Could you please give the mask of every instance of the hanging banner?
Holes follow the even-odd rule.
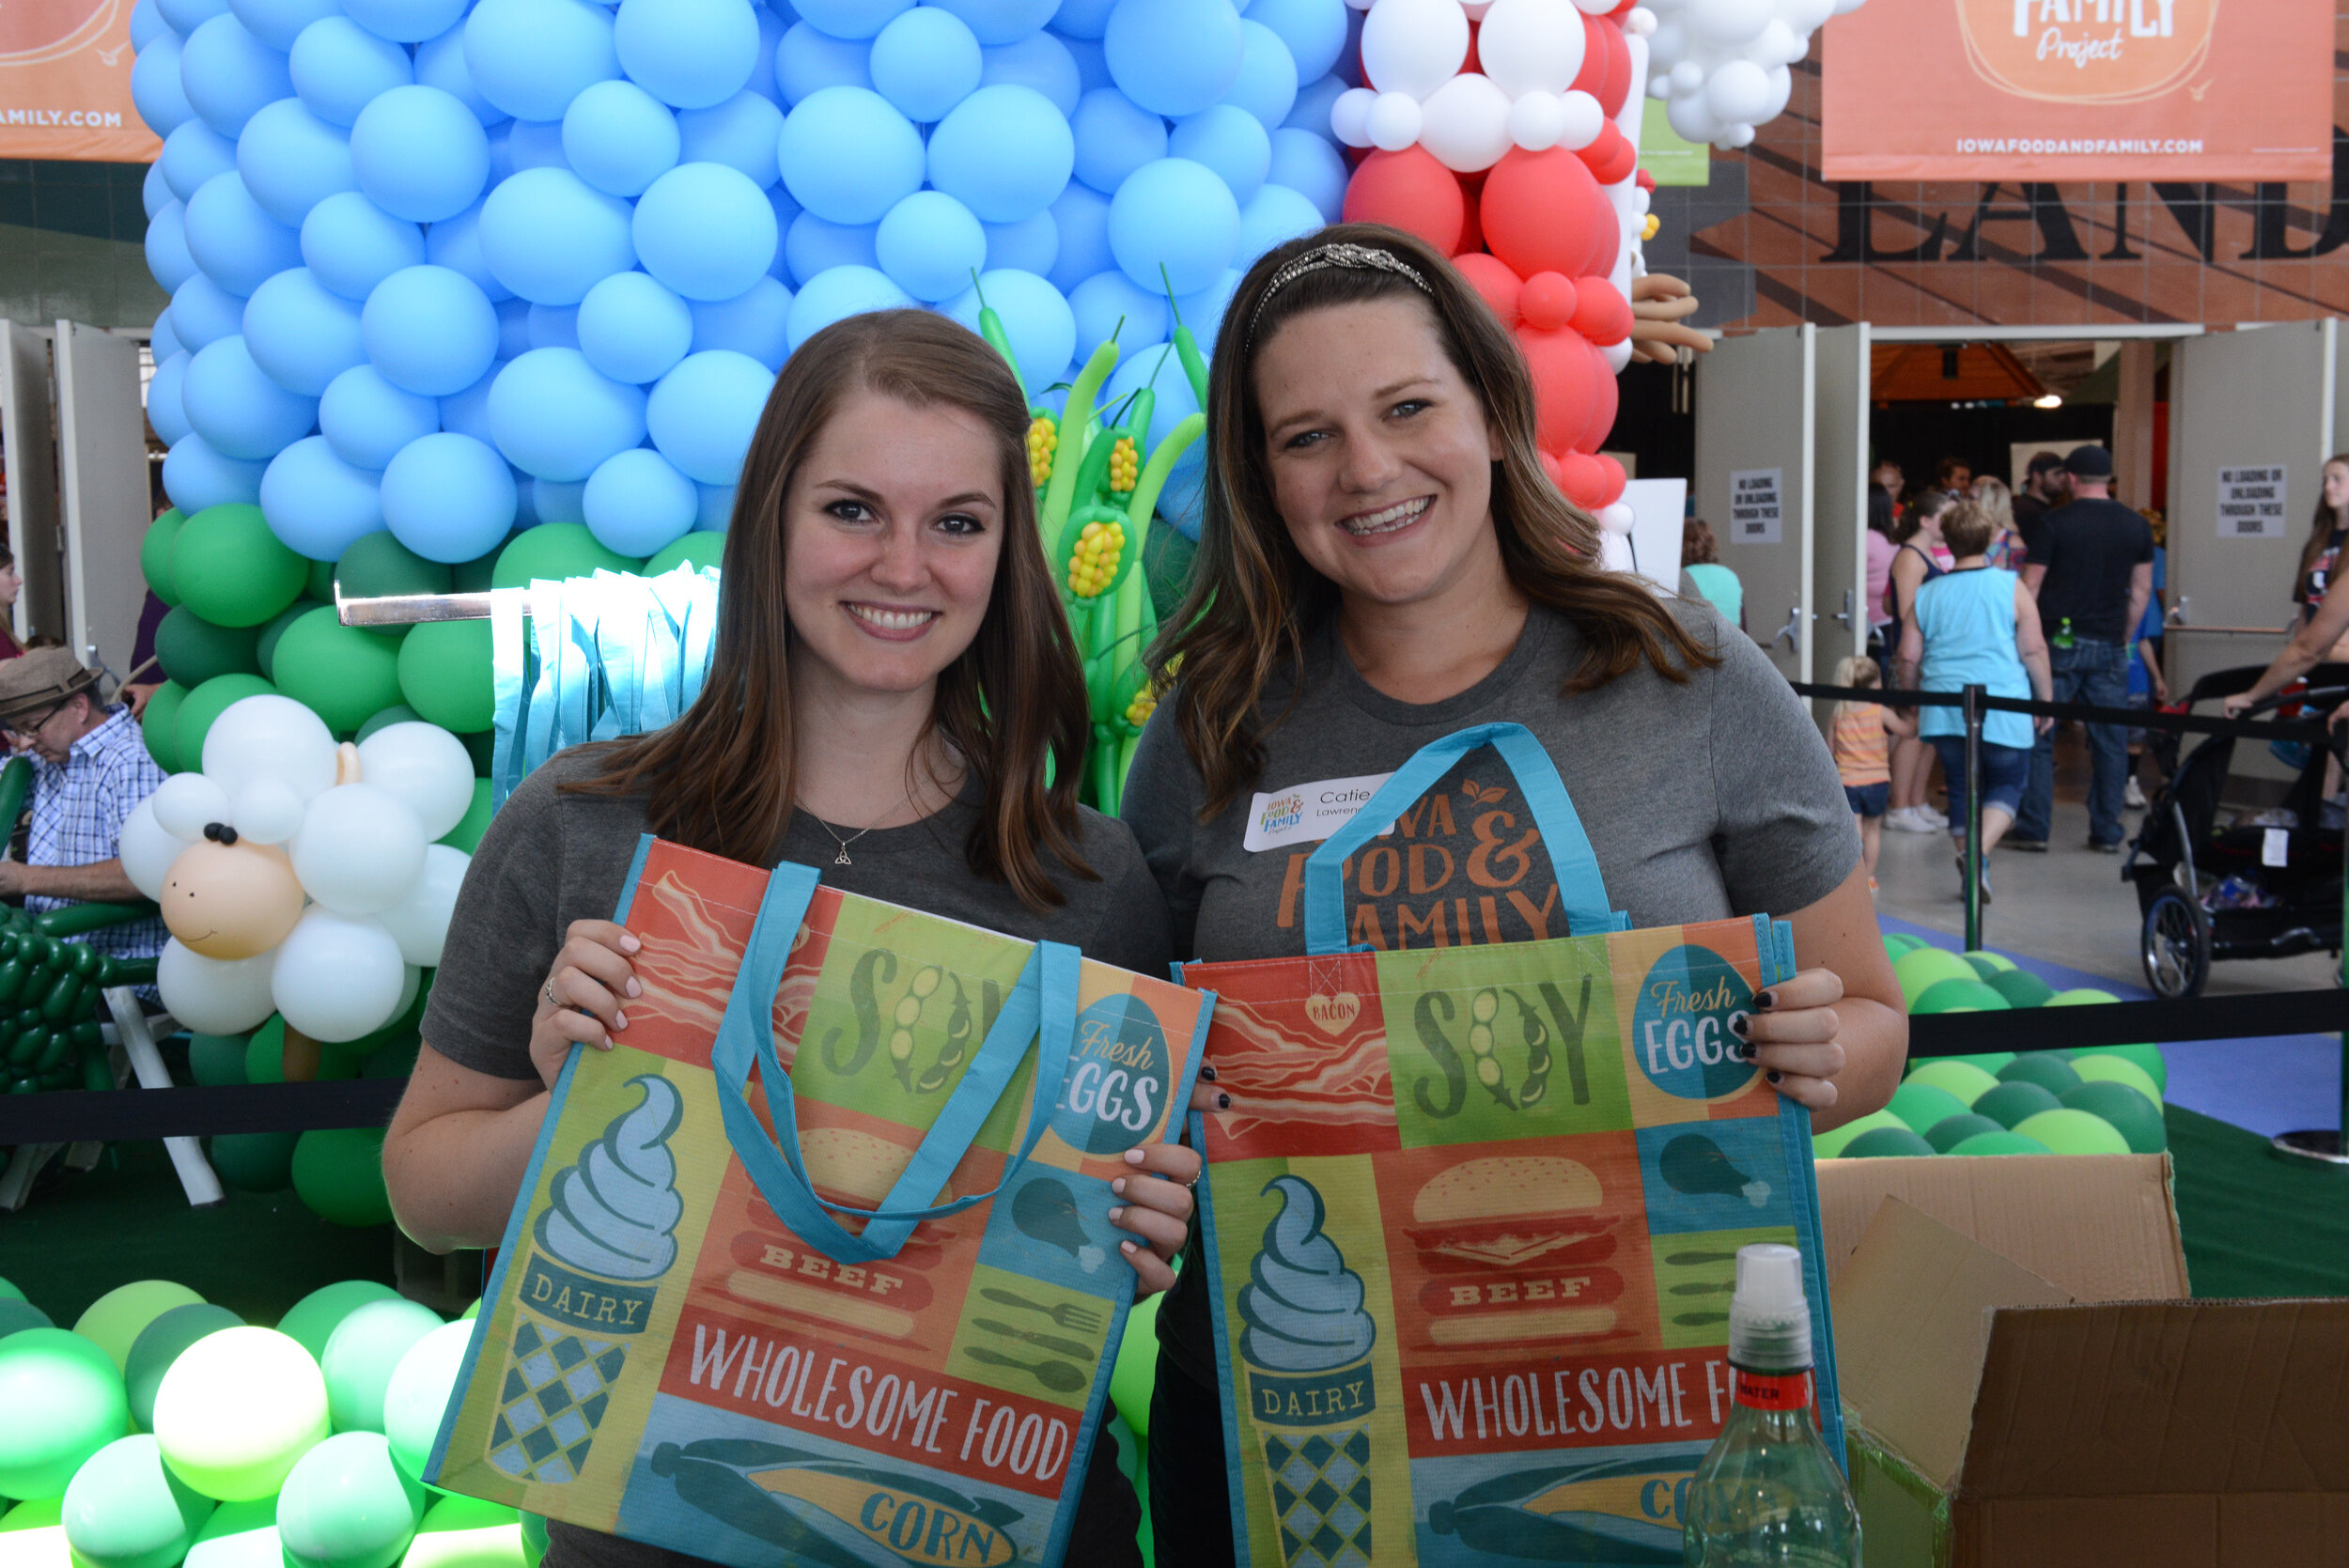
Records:
[[[23,6],[0,5],[0,157],[15,159],[150,163],[158,156],[162,145],[136,114],[131,92],[130,0],[43,0]]]
[[[2221,8],[2218,0],[1911,0],[1908,4],[1863,6],[1824,28],[1823,173],[1828,180],[2320,180],[2331,178],[2333,8],[2298,2]],[[1919,91],[1918,64],[1937,61],[1930,90]]]

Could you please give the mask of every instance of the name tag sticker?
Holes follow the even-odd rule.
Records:
[[[1256,852],[1324,841],[1348,822],[1392,774],[1385,773],[1315,782],[1253,796],[1243,843],[1245,850]],[[1392,827],[1379,836],[1391,836]]]

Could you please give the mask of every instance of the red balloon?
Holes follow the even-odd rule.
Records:
[[[1570,451],[1554,460],[1545,454],[1546,466],[1555,463],[1555,479],[1561,491],[1578,505],[1587,510],[1595,510],[1605,503],[1597,499],[1605,487],[1605,472],[1598,458],[1589,454]]]
[[[1544,473],[1554,488],[1564,490],[1562,462],[1560,458],[1547,451],[1540,451],[1537,447],[1537,456]]]
[[[1536,396],[1536,445],[1560,454],[1575,447],[1582,431],[1591,423],[1601,380],[1612,383],[1604,364],[1582,337],[1571,331],[1541,332],[1522,325],[1516,331],[1530,371]]]
[[[1578,308],[1578,287],[1574,281],[1557,272],[1543,272],[1526,280],[1518,298],[1519,310],[1527,325],[1540,331],[1561,331],[1573,323]]]
[[[1585,30],[1585,50],[1582,63],[1569,89],[1584,91],[1597,98],[1602,95],[1609,66],[1603,34],[1616,30],[1606,26],[1597,19],[1584,14],[1582,21]]]
[[[1630,304],[1607,278],[1587,276],[1574,285],[1576,302],[1571,318],[1573,328],[1594,344],[1606,348],[1627,339],[1634,318]],[[1531,292],[1538,278],[1527,283],[1527,297],[1522,305],[1531,320],[1532,313]]]
[[[1595,460],[1601,468],[1605,475],[1598,506],[1611,505],[1623,496],[1627,480],[1620,462],[1610,456],[1602,453],[1595,456]]]
[[[1611,186],[1629,177],[1637,166],[1637,150],[1611,120],[1605,124],[1599,137],[1579,153],[1601,186]]]
[[[1604,52],[1605,70],[1602,87],[1595,93],[1610,120],[1622,112],[1632,86],[1632,69],[1627,44],[1619,26],[1599,19],[1585,17],[1595,37],[1586,36],[1586,42],[1597,45]]]
[[[1459,252],[1468,206],[1456,177],[1423,147],[1414,146],[1398,152],[1373,151],[1351,175],[1343,204],[1343,221],[1383,224],[1417,235],[1448,256]]]
[[[1612,269],[1620,241],[1616,215],[1580,157],[1560,147],[1534,152],[1513,147],[1486,176],[1480,206],[1482,226],[1488,249],[1522,277],[1551,271],[1571,278],[1608,272]],[[1353,187],[1349,187],[1346,216],[1353,218]],[[1421,152],[1429,164],[1436,161]]]
[[[1486,252],[1467,252],[1454,257],[1455,267],[1494,311],[1504,326],[1516,327],[1519,317],[1519,297],[1521,286],[1517,277],[1504,263]]]
[[[1611,431],[1619,409],[1619,386],[1615,376],[1603,354],[1595,349],[1588,351],[1593,377],[1590,410],[1585,423],[1572,443],[1577,450],[1596,454]]]
[[[1464,198],[1462,237],[1458,244],[1458,253],[1482,253],[1488,250],[1479,218],[1483,183],[1481,175],[1461,178]]]
[[[1467,54],[1456,74],[1483,74],[1478,50],[1479,25],[1475,21],[1470,21],[1470,39]]]

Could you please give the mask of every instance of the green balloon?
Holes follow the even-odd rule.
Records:
[[[321,607],[320,601],[304,596],[281,612],[261,629],[257,639],[257,660],[261,675],[273,680],[274,656],[275,649],[285,631],[304,614]]]
[[[132,1343],[125,1364],[125,1385],[132,1420],[141,1430],[152,1430],[154,1396],[172,1362],[192,1344],[216,1331],[242,1326],[242,1320],[226,1307],[199,1302],[178,1306],[161,1314],[144,1328]]]
[[[725,533],[695,530],[681,536],[652,556],[642,568],[643,576],[659,576],[683,566],[698,568],[716,568],[722,566]]]
[[[28,1328],[54,1327],[53,1321],[46,1312],[21,1297],[13,1296],[0,1296],[0,1340]]]
[[[385,1045],[360,1059],[358,1077],[365,1079],[405,1079],[412,1076],[420,1051],[420,1037],[412,1032],[407,1038]]]
[[[526,1568],[537,1568],[548,1548],[548,1522],[544,1516],[525,1511],[520,1516]]]
[[[490,783],[485,779],[476,779],[472,803],[459,824],[437,842],[470,854],[474,851],[490,820],[492,807]]]
[[[2074,1066],[2085,1082],[2109,1082],[2124,1085],[2139,1092],[2158,1108],[2164,1099],[2162,1086],[2134,1060],[2114,1056],[2091,1053],[2074,1058]]]
[[[393,1461],[386,1439],[381,1433],[353,1431],[333,1436],[303,1455],[287,1478],[278,1498],[276,1516],[280,1541],[288,1568],[392,1568],[407,1548],[425,1509],[426,1495],[420,1483],[402,1474]]]
[[[61,1518],[77,1563],[92,1568],[177,1568],[216,1505],[168,1470],[152,1436],[133,1435],[110,1443],[84,1464],[71,1480],[62,1499]]]
[[[247,1083],[245,1065],[248,1039],[246,1035],[217,1035],[196,1034],[191,1037],[189,1051],[191,1071],[198,1086],[230,1086]]]
[[[182,771],[197,771],[203,767],[203,740],[222,712],[237,702],[250,696],[274,694],[277,689],[257,675],[219,675],[192,690],[179,706],[175,722],[176,755]]]
[[[8,1413],[0,1424],[0,1495],[27,1500],[59,1498],[82,1464],[113,1440],[130,1435],[130,1414],[122,1376],[105,1352],[85,1337],[56,1327],[30,1327],[0,1340],[0,1410]]]
[[[465,745],[477,780],[487,780],[493,769],[496,737],[494,730],[483,730],[467,734],[459,735],[458,738]]]
[[[140,722],[142,734],[150,755],[165,773],[179,771],[175,723],[189,691],[176,682],[166,681],[150,694]]]
[[[2167,1146],[2166,1125],[2161,1107],[2134,1087],[2118,1081],[2093,1081],[2083,1083],[2059,1096],[2065,1109],[2094,1115],[2115,1128],[2132,1153],[2146,1154],[2162,1152]]]
[[[0,1298],[10,1298],[20,1300],[27,1299],[23,1290],[6,1278],[0,1278]]]
[[[2031,1008],[2045,1005],[2055,993],[2047,984],[2037,975],[2019,969],[2014,969],[1987,977],[1986,983],[2007,1000],[2012,1008]]]
[[[1969,1063],[1995,1077],[2004,1066],[2015,1059],[2015,1052],[1992,1052],[1988,1053],[1968,1053],[1935,1059]]]
[[[176,1307],[203,1303],[203,1296],[185,1286],[169,1281],[150,1280],[130,1282],[104,1293],[86,1309],[74,1325],[74,1330],[104,1351],[118,1372],[124,1369],[132,1343],[144,1328],[163,1313]]]
[[[328,560],[313,560],[308,563],[304,593],[307,598],[331,606],[334,600],[336,562]]]
[[[2013,961],[2000,955],[1984,950],[1969,950],[1962,955],[1985,982],[1997,973],[2013,970],[2015,967]]]
[[[1972,1064],[1949,1059],[1933,1058],[1923,1061],[1907,1074],[1906,1082],[1928,1084],[1945,1090],[1969,1107],[1983,1094],[1996,1087],[1998,1082],[1991,1073]]]
[[[502,541],[498,547],[473,561],[455,565],[452,568],[454,591],[459,593],[476,593],[489,591],[493,587],[495,568],[506,541]]]
[[[2002,1082],[2034,1082],[2059,1097],[2067,1090],[2077,1087],[2082,1080],[2080,1075],[2067,1059],[2057,1053],[2024,1053],[1997,1070],[1996,1075]]]
[[[2061,1007],[2101,1004],[2114,1002],[2121,1000],[2110,992],[2096,988],[2083,987],[2055,993],[2045,1005]]]
[[[2022,1136],[2036,1139],[2053,1153],[2064,1155],[2103,1154],[2124,1154],[2130,1152],[2127,1139],[2108,1122],[2084,1110],[2061,1108],[2030,1116],[2011,1129]]]
[[[275,1493],[298,1459],[329,1435],[327,1393],[318,1365],[304,1347],[281,1331],[241,1326],[210,1334],[181,1352],[165,1374],[154,1401],[154,1433],[166,1464],[183,1480],[206,1495],[224,1501],[257,1499]]]
[[[409,1348],[393,1370],[382,1398],[383,1429],[395,1459],[407,1474],[421,1480],[446,1410],[455,1394],[473,1333],[473,1323],[461,1318],[433,1329]]]
[[[155,653],[166,676],[190,689],[218,675],[259,673],[257,650],[259,629],[252,627],[235,628],[216,626],[198,617],[191,608],[183,605],[168,612],[156,629]]]
[[[422,722],[422,715],[406,704],[395,704],[371,716],[358,727],[353,739],[363,742],[379,731],[395,723]]]
[[[1907,1127],[1875,1127],[1848,1142],[1842,1151],[1841,1157],[1849,1158],[1930,1157],[1937,1152],[1925,1139]]]
[[[174,582],[183,605],[206,620],[224,627],[257,627],[268,621],[299,597],[307,580],[308,564],[273,535],[257,505],[224,503],[191,516],[179,532],[171,551]]]
[[[1946,1090],[1931,1084],[1910,1081],[1903,1083],[1893,1094],[1886,1109],[1898,1117],[1912,1130],[1922,1133],[1941,1121],[1967,1111],[1967,1105]]]
[[[272,1497],[220,1503],[189,1550],[183,1568],[282,1568],[283,1559],[274,1520],[276,1498]]]
[[[0,1568],[71,1568],[71,1554],[61,1522],[60,1498],[24,1501],[0,1517]]]
[[[2006,1130],[1990,1118],[1968,1111],[1944,1119],[1926,1131],[1925,1139],[1937,1154],[1950,1154],[1959,1143],[1982,1134],[2001,1134]]]
[[[475,1297],[460,1315],[461,1320],[470,1321],[477,1318],[482,1302],[481,1297]]]
[[[1888,1110],[1879,1110],[1830,1130],[1813,1136],[1814,1158],[1839,1157],[1849,1143],[1868,1132],[1880,1128],[1906,1126],[1899,1118]]]
[[[177,538],[187,519],[176,506],[154,518],[143,538],[140,552],[142,573],[148,587],[168,607],[177,608],[181,601],[172,572],[172,556]]]
[[[291,1166],[294,1189],[307,1206],[330,1222],[357,1228],[390,1223],[392,1214],[381,1169],[382,1128],[334,1128],[305,1131],[298,1141]]]
[[[1896,960],[1902,955],[1925,944],[1920,939],[1905,934],[1885,934],[1882,939],[1888,959]]]
[[[320,1362],[328,1386],[332,1422],[337,1431],[384,1431],[386,1389],[395,1370],[407,1351],[443,1323],[439,1314],[416,1302],[400,1299],[366,1302],[344,1318],[330,1337]]]
[[[1894,972],[1912,1008],[1922,994],[1937,982],[1955,979],[1978,984],[1978,977],[1970,965],[1956,954],[1932,947],[1919,947],[1894,960]]]
[[[494,588],[526,587],[533,580],[590,576],[598,568],[633,573],[642,563],[620,555],[602,545],[582,523],[547,523],[528,529],[511,538],[500,552],[491,577]]]
[[[214,1135],[210,1143],[210,1159],[224,1184],[240,1191],[261,1194],[282,1191],[290,1187],[293,1153],[301,1134],[291,1131]]]
[[[489,730],[494,722],[492,628],[488,620],[429,622],[414,628],[401,644],[398,656],[398,684],[408,705],[429,721],[460,735]]]
[[[339,733],[353,731],[373,714],[400,701],[397,673],[398,640],[361,628],[342,626],[332,607],[320,607],[300,617],[283,633],[274,650],[273,666],[282,677],[281,691],[315,710],[331,729]]]
[[[344,598],[366,598],[450,593],[453,580],[450,567],[423,558],[408,549],[388,530],[381,530],[362,536],[348,547],[334,567]]]
[[[1953,1155],[1971,1157],[2019,1155],[2045,1155],[2052,1152],[2035,1140],[2012,1131],[2003,1130],[1978,1134],[1956,1144],[1947,1152]]]
[[[2030,1117],[2045,1111],[2060,1109],[2060,1102],[2052,1092],[2035,1083],[2025,1081],[2006,1081],[1986,1092],[1973,1102],[1971,1109],[2011,1129]]]
[[[321,1357],[334,1328],[352,1312],[370,1301],[401,1299],[392,1287],[375,1281],[350,1280],[329,1284],[310,1293],[290,1308],[279,1324],[279,1331],[296,1340],[315,1357]]]
[[[249,1036],[244,1063],[244,1080],[254,1084],[285,1082],[283,1063],[286,1024],[281,1015],[273,1014]]]
[[[2135,1044],[2078,1048],[2071,1053],[2077,1064],[2090,1058],[2109,1058],[2132,1063],[2154,1081],[2156,1100],[2166,1094],[2167,1079],[2166,1059],[2159,1045]]]
[[[2008,1011],[2008,1003],[1995,989],[1978,979],[1968,977],[1941,979],[1927,986],[1910,1002],[1911,1014],[1920,1015],[1969,1011]]]
[[[524,1568],[525,1557],[520,1517],[512,1508],[459,1495],[442,1496],[427,1513],[403,1561],[403,1568]]]

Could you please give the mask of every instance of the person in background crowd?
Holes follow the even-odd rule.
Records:
[[[1883,491],[1898,512],[1900,500],[1906,485],[1905,474],[1897,463],[1889,458],[1881,458],[1871,473],[1871,479],[1875,488]]]
[[[2028,551],[2015,524],[2014,498],[2006,483],[1994,475],[1983,475],[1974,481],[1969,496],[1990,520],[1994,536],[1984,558],[1991,567],[2020,573],[2027,558]]]
[[[122,868],[118,851],[122,826],[135,809],[164,782],[126,706],[99,698],[100,676],[62,648],[39,648],[0,664],[0,726],[12,751],[32,756],[36,774],[25,862],[0,860],[0,897],[22,897],[28,910],[42,911],[76,902],[137,902],[144,897]],[[148,919],[101,929],[80,939],[105,955],[127,959],[155,957],[167,938],[161,919]]]
[[[0,543],[0,660],[17,658],[24,651],[13,635],[13,612],[23,590],[23,578],[11,551]]]
[[[1866,597],[1870,629],[1870,651],[1888,665],[1891,652],[1888,631],[1894,622],[1890,606],[1890,573],[1899,549],[1892,536],[1897,526],[1891,496],[1873,484],[1868,489],[1865,545]]]
[[[1704,598],[1730,623],[1744,630],[1742,583],[1734,570],[1719,563],[1717,538],[1707,522],[1701,519],[1691,518],[1685,520],[1681,565]]]
[[[1894,536],[1898,549],[1890,573],[1887,607],[1895,624],[1886,633],[1895,657],[1905,630],[1912,623],[1914,598],[1920,586],[1941,576],[1946,568],[1937,557],[1946,552],[1938,520],[1953,502],[1946,491],[1921,490],[1899,521]],[[1948,827],[1948,819],[1927,800],[1935,753],[1920,739],[1912,737],[1900,740],[1893,753],[1890,796],[1883,826],[1894,831],[1937,832]],[[1894,685],[1906,684],[1896,676]]]
[[[1987,565],[1993,524],[1980,505],[1968,501],[1950,508],[1941,523],[1957,563],[1951,571],[1919,588],[1913,615],[1905,627],[1899,656],[1904,683],[1927,691],[1954,692],[1981,684],[1991,696],[2046,701],[2051,689],[2050,667],[2036,604],[2013,572]],[[2029,777],[2034,729],[2051,728],[2051,722],[1994,709],[1983,717],[1980,760],[1983,805],[1982,854],[1986,859],[2014,820]],[[1964,722],[1958,708],[1938,705],[1919,709],[1919,731],[1940,757],[1950,796],[1950,823],[1963,881],[1968,801]],[[1985,868],[1981,884],[1982,899],[1988,903],[1992,893]]]
[[[2049,449],[2033,454],[2029,461],[2022,489],[2014,496],[2015,525],[2022,537],[2027,563],[2029,555],[2037,551],[2040,523],[2048,511],[2063,504],[2068,497],[2066,477],[2061,471],[2062,456]]]
[[[1946,456],[1937,463],[1935,487],[1953,496],[1963,497],[1968,492],[1973,481],[1973,474],[1970,462],[1952,456]]]
[[[2128,675],[2128,705],[2134,708],[2155,708],[2170,703],[2170,690],[2159,662],[2165,627],[2166,576],[2166,522],[2156,512],[2146,515],[2155,541],[2152,593],[2133,637]],[[2145,784],[2158,790],[2164,781],[2161,768],[2143,728],[2128,731],[2130,768],[2123,797],[2125,809],[2141,810],[2148,805]]]
[[[2128,645],[2152,596],[2154,540],[2145,518],[2111,497],[2112,459],[2103,445],[2087,444],[2075,448],[2063,461],[2072,499],[2044,518],[2041,543],[2032,546],[2023,582],[2033,594],[2051,652],[2054,700],[2116,707],[2126,705]],[[2104,854],[2121,851],[2126,768],[2124,726],[2092,723],[2086,726],[2092,768],[2089,847]],[[2012,844],[2018,848],[2044,849],[2053,819],[2052,726],[2040,732]]]
[[[2295,576],[2293,597],[2301,623],[2312,621],[2332,582],[2342,546],[2349,538],[2349,453],[2329,458],[2323,466],[2320,494]],[[2340,660],[2349,649],[2336,649],[2330,656]]]
[[[1829,742],[1843,789],[1860,834],[1864,865],[1874,893],[1890,779],[1889,737],[1912,737],[1919,732],[1916,716],[1873,702],[1844,700],[1835,707]],[[1855,656],[1839,660],[1833,684],[1847,688],[1880,688],[1884,681],[1875,660]]]
[[[133,718],[142,718],[148,702],[165,680],[155,651],[157,633],[169,609],[150,589],[146,595],[132,657],[132,667],[118,694],[130,705]]]

